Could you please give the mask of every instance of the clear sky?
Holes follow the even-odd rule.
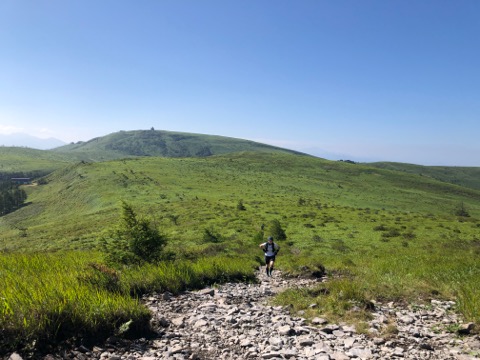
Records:
[[[220,135],[253,140],[297,150],[334,160],[345,159],[360,161],[396,161],[423,165],[480,166],[480,1],[476,0],[217,0],[1,0],[0,5],[0,133],[22,132],[41,137],[54,137],[67,142],[84,141],[121,130],[155,129]]]

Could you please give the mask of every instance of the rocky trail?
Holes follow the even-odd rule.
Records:
[[[463,324],[452,310],[454,303],[431,300],[430,304],[403,308],[394,304],[376,304],[372,311],[373,319],[369,323],[368,334],[358,334],[354,327],[344,324],[331,324],[320,318],[313,319],[310,323],[300,317],[292,316],[286,308],[269,306],[268,301],[271,296],[285,288],[308,286],[326,279],[285,279],[278,271],[270,278],[260,271],[258,284],[225,284],[214,288],[188,292],[175,297],[168,293],[147,295],[143,300],[154,315],[152,322],[159,334],[155,338],[130,341],[113,337],[108,339],[104,345],[92,348],[80,347],[61,354],[44,356],[44,360],[65,359],[140,360],[169,359],[173,360],[194,359],[291,359],[326,360],[371,359],[453,359],[463,360],[480,358],[480,336],[470,333],[472,324]],[[393,326],[396,330],[385,335],[385,328]],[[21,360],[19,354],[12,354],[10,360]],[[459,330],[448,332],[449,328]]]

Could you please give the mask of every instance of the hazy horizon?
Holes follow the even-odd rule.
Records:
[[[41,150],[48,150],[72,143],[63,141],[63,140],[51,137],[47,138],[41,138],[23,133],[14,133],[9,135],[0,134],[0,146],[25,147]],[[319,149],[311,149],[311,151],[307,148],[300,152],[333,161],[342,160],[349,160],[362,163],[383,162],[397,162],[406,163],[403,161],[397,161],[381,157],[360,157],[350,154],[333,153]],[[454,167],[458,166],[467,167],[475,167],[477,166],[461,165],[427,164],[414,163],[409,164],[428,166],[450,166]],[[268,145],[278,146],[286,149],[297,150],[287,145],[289,144],[270,144]],[[252,140],[253,141],[266,144],[262,139]],[[138,130],[149,130],[147,129],[135,129]],[[94,138],[92,138],[83,141],[88,141]],[[103,135],[104,137],[111,133]],[[213,134],[204,134],[208,136]],[[155,129],[160,131],[163,129]],[[172,130],[164,130],[168,132]],[[252,139],[244,139],[248,141]],[[235,137],[233,137],[239,139],[241,138]]]

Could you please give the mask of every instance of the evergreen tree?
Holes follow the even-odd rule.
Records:
[[[25,202],[27,198],[26,192],[17,185],[13,184],[9,181],[4,181],[0,183],[0,216],[2,216],[12,212],[21,207]]]
[[[108,259],[111,263],[138,264],[144,262],[152,262],[159,261],[163,254],[163,250],[168,240],[146,219],[138,218],[131,205],[122,200],[122,211],[120,224],[115,231],[108,236],[109,239],[103,239],[104,244]]]
[[[279,220],[275,219],[270,222],[269,231],[269,236],[271,236],[276,240],[286,240],[287,238],[286,234],[284,230],[281,225]]]

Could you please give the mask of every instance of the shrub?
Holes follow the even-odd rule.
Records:
[[[467,210],[463,202],[462,201],[456,210],[455,209],[455,214],[456,216],[465,217],[470,217],[470,215]]]
[[[401,235],[399,230],[397,229],[392,229],[394,228],[390,229],[386,232],[382,233],[382,237],[387,238],[393,237],[397,237]]]
[[[254,243],[258,243],[259,244],[264,242],[264,235],[263,231],[259,231],[261,232],[258,232],[254,235],[253,240]]]
[[[203,242],[206,243],[218,243],[222,241],[221,236],[218,234],[214,232],[214,230],[206,228],[204,229],[203,238]]]
[[[237,204],[237,210],[243,211],[247,209],[245,207],[242,200],[239,200]]]
[[[271,221],[269,229],[269,234],[276,240],[286,240],[287,238],[286,234],[284,230],[281,225],[279,220],[276,219]]]
[[[346,253],[350,251],[351,250],[345,243],[343,239],[335,239],[333,244],[331,246],[332,249],[337,251],[341,253]]]
[[[107,252],[107,259],[110,263],[135,264],[140,264],[144,262],[154,262],[160,260],[163,254],[163,250],[168,240],[155,229],[147,219],[138,219],[136,214],[132,207],[125,202],[122,202],[122,214],[120,223],[117,229],[109,232],[107,239],[103,239],[104,248]]]

